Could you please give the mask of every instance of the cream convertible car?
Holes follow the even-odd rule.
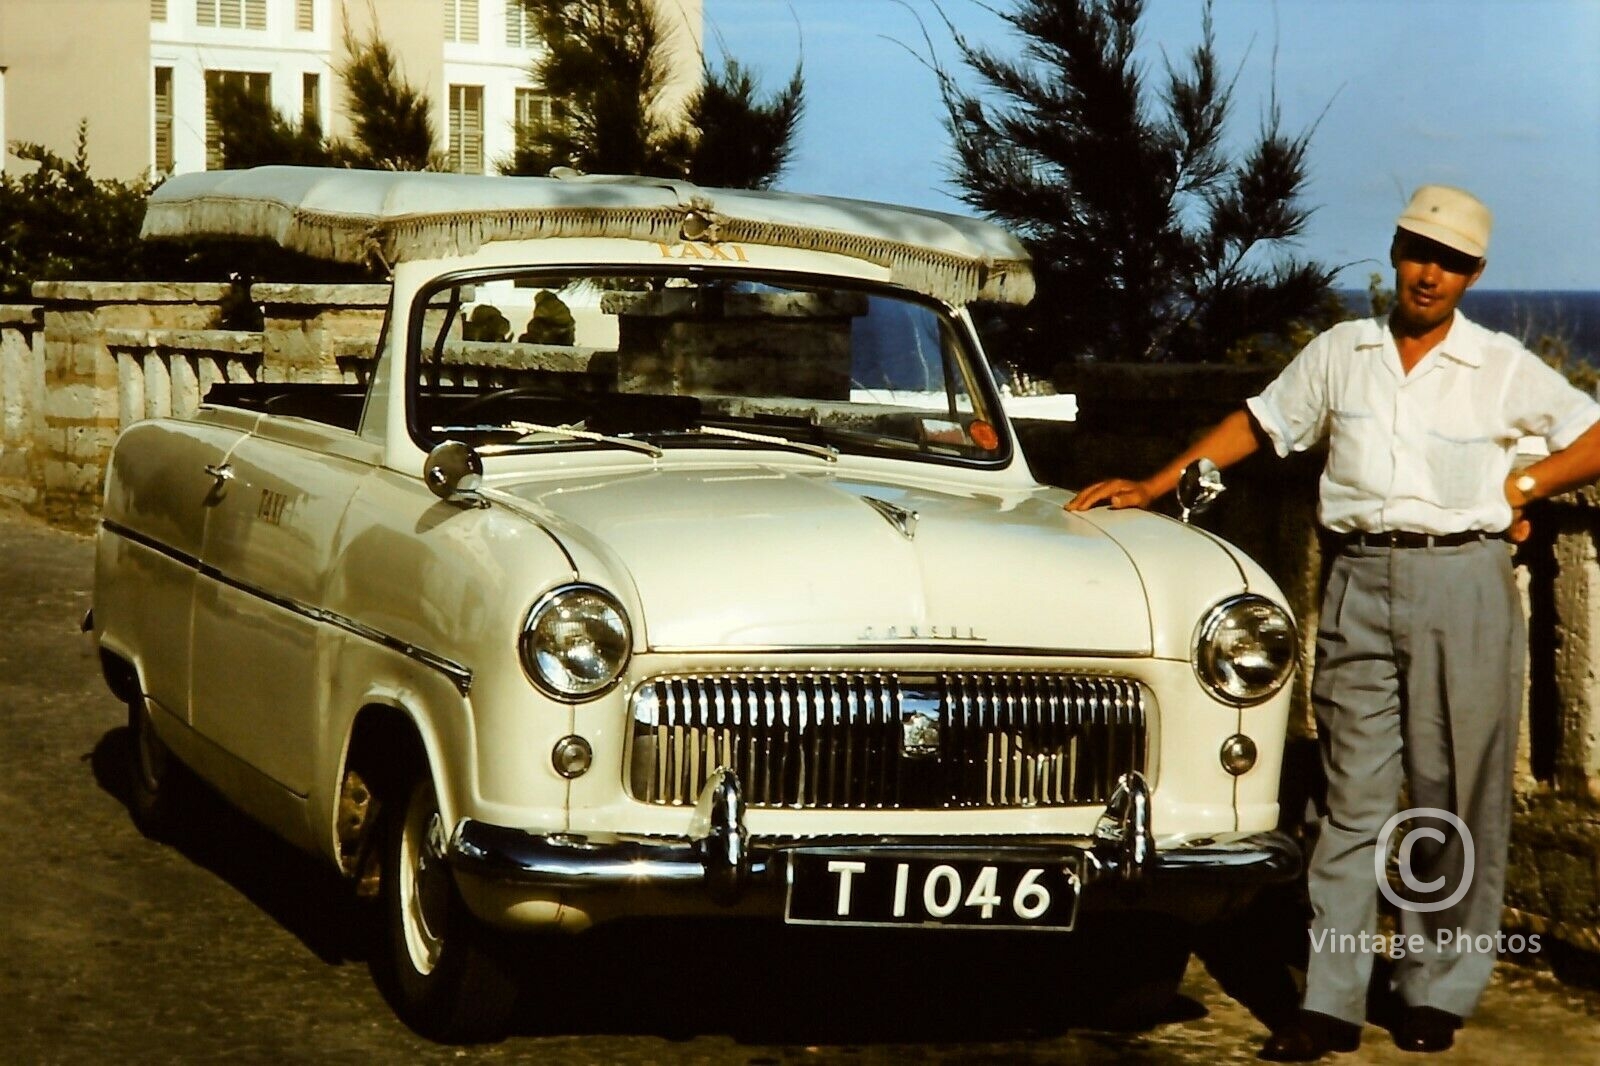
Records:
[[[399,1013],[439,1038],[485,1036],[508,1021],[517,956],[539,953],[530,936],[630,916],[759,915],[794,925],[1035,931],[1028,944],[1149,913],[1205,921],[1298,870],[1296,848],[1278,832],[1277,785],[1297,635],[1279,590],[1253,561],[1213,536],[1149,512],[1065,514],[1068,495],[1030,477],[963,306],[1032,295],[1025,253],[1011,235],[981,222],[882,205],[625,178],[523,179],[272,168],[173,177],[151,197],[145,234],[255,237],[331,259],[381,258],[392,270],[392,300],[368,383],[217,384],[193,419],[143,421],[124,432],[109,465],[91,624],[112,687],[132,708],[135,817],[151,833],[173,816],[173,776],[186,766],[254,818],[336,866],[383,909],[381,962]],[[1180,939],[1154,945],[1145,973],[1174,987],[1187,953]]]

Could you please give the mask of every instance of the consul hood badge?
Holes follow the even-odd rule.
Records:
[[[869,496],[861,496],[862,501],[875,509],[908,540],[914,540],[916,525],[919,517],[918,512],[906,509],[884,500]]]

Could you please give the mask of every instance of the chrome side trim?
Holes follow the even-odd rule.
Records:
[[[102,520],[101,526],[109,532],[166,556],[193,570],[200,575],[311,620],[327,624],[401,654],[446,676],[464,697],[469,694],[473,680],[473,670],[457,662],[342,614],[273,593],[256,585],[233,578],[215,567],[111,520]]]

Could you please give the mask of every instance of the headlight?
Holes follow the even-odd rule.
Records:
[[[1260,595],[1245,594],[1222,601],[1210,610],[1198,628],[1194,660],[1198,677],[1220,698],[1236,705],[1262,702],[1280,689],[1292,674],[1299,653],[1294,622],[1282,607]]]
[[[593,585],[575,584],[556,588],[540,599],[529,612],[519,643],[520,656],[528,677],[543,690],[560,699],[575,700],[596,696],[613,686],[627,664],[631,646],[630,630],[622,608],[609,593]]]

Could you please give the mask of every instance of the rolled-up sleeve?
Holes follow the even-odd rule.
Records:
[[[1258,395],[1246,401],[1247,408],[1271,442],[1280,457],[1312,447],[1326,434],[1328,419],[1328,364],[1332,343],[1329,331],[1320,335],[1307,345],[1281,373]]]
[[[1560,450],[1569,446],[1600,419],[1600,405],[1594,398],[1575,387],[1560,373],[1529,353],[1516,361],[1508,382],[1506,401],[1512,424],[1525,435],[1544,437],[1552,450]]]

